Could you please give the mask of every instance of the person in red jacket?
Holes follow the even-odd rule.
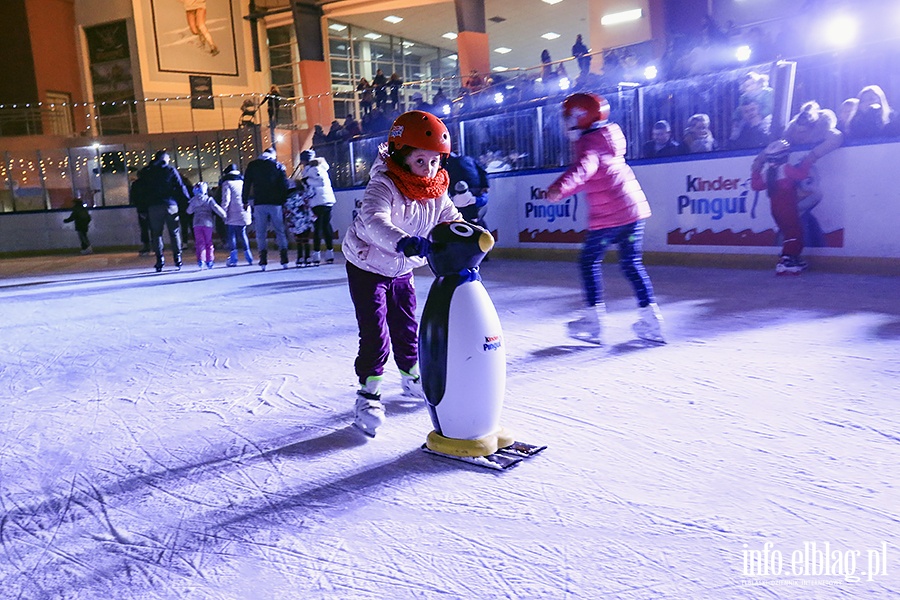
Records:
[[[641,339],[665,344],[662,328],[663,319],[656,303],[651,281],[644,266],[642,256],[645,221],[651,214],[648,202],[632,170],[625,162],[626,140],[619,126],[608,121],[610,111],[609,104],[604,98],[591,93],[577,93],[569,96],[563,101],[563,114],[570,141],[574,142],[575,162],[548,187],[547,199],[554,203],[583,190],[588,206],[588,231],[579,260],[586,307],[578,320],[569,323],[569,334],[576,339],[598,344],[603,344],[603,328],[606,311],[603,296],[601,265],[606,250],[614,243],[618,248],[621,270],[632,286],[639,305],[639,318],[632,328]]]
[[[751,188],[756,191],[767,190],[770,200],[772,215],[783,239],[781,257],[776,267],[776,275],[798,274],[807,268],[807,263],[800,257],[805,243],[798,205],[798,184],[808,177],[814,157],[809,156],[795,166],[788,163],[791,150],[790,143],[782,139],[770,143],[765,152],[765,161],[754,160],[751,176]]]

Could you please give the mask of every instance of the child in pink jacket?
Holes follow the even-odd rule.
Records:
[[[603,98],[591,93],[576,93],[567,97],[563,103],[563,114],[570,141],[574,142],[575,161],[548,189],[547,200],[554,202],[584,191],[588,207],[588,230],[580,258],[580,267],[586,306],[579,319],[569,323],[570,336],[596,344],[603,344],[603,328],[606,310],[603,299],[602,260],[608,247],[614,244],[618,247],[620,268],[633,287],[639,305],[639,319],[632,327],[641,339],[661,343],[665,342],[662,330],[662,316],[656,303],[652,286],[642,260],[644,224],[651,212],[645,196],[633,172],[625,161],[626,140],[619,126],[609,122],[609,103]]]

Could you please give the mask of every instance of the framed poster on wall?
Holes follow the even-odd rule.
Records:
[[[201,73],[217,75],[238,75],[235,33],[237,27],[232,0],[150,0],[154,40],[159,72],[192,73]]]

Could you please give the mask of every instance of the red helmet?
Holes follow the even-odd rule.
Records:
[[[414,148],[435,151],[447,156],[451,151],[451,141],[448,129],[438,117],[426,112],[413,110],[402,114],[393,122],[388,139],[390,153],[408,146]]]
[[[576,93],[568,96],[563,103],[563,115],[568,128],[587,129],[593,122],[608,120],[610,112],[610,105],[606,99],[593,93]]]

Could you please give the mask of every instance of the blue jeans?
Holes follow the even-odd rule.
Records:
[[[257,247],[260,252],[267,251],[267,232],[268,226],[270,223],[275,233],[276,243],[279,250],[288,250],[288,243],[281,205],[273,205],[255,204],[253,211],[253,221],[255,225]]]
[[[630,224],[611,228],[589,231],[584,244],[579,261],[586,304],[591,307],[603,302],[603,285],[601,269],[602,261],[608,247],[614,244],[618,246],[620,268],[632,286],[641,308],[655,302],[653,290],[650,280],[642,261],[644,226],[644,221],[640,220]]]
[[[238,246],[238,241],[240,241],[242,246],[245,251],[250,251],[249,242],[246,230],[246,226],[227,225],[227,246],[230,251],[236,251]]]

